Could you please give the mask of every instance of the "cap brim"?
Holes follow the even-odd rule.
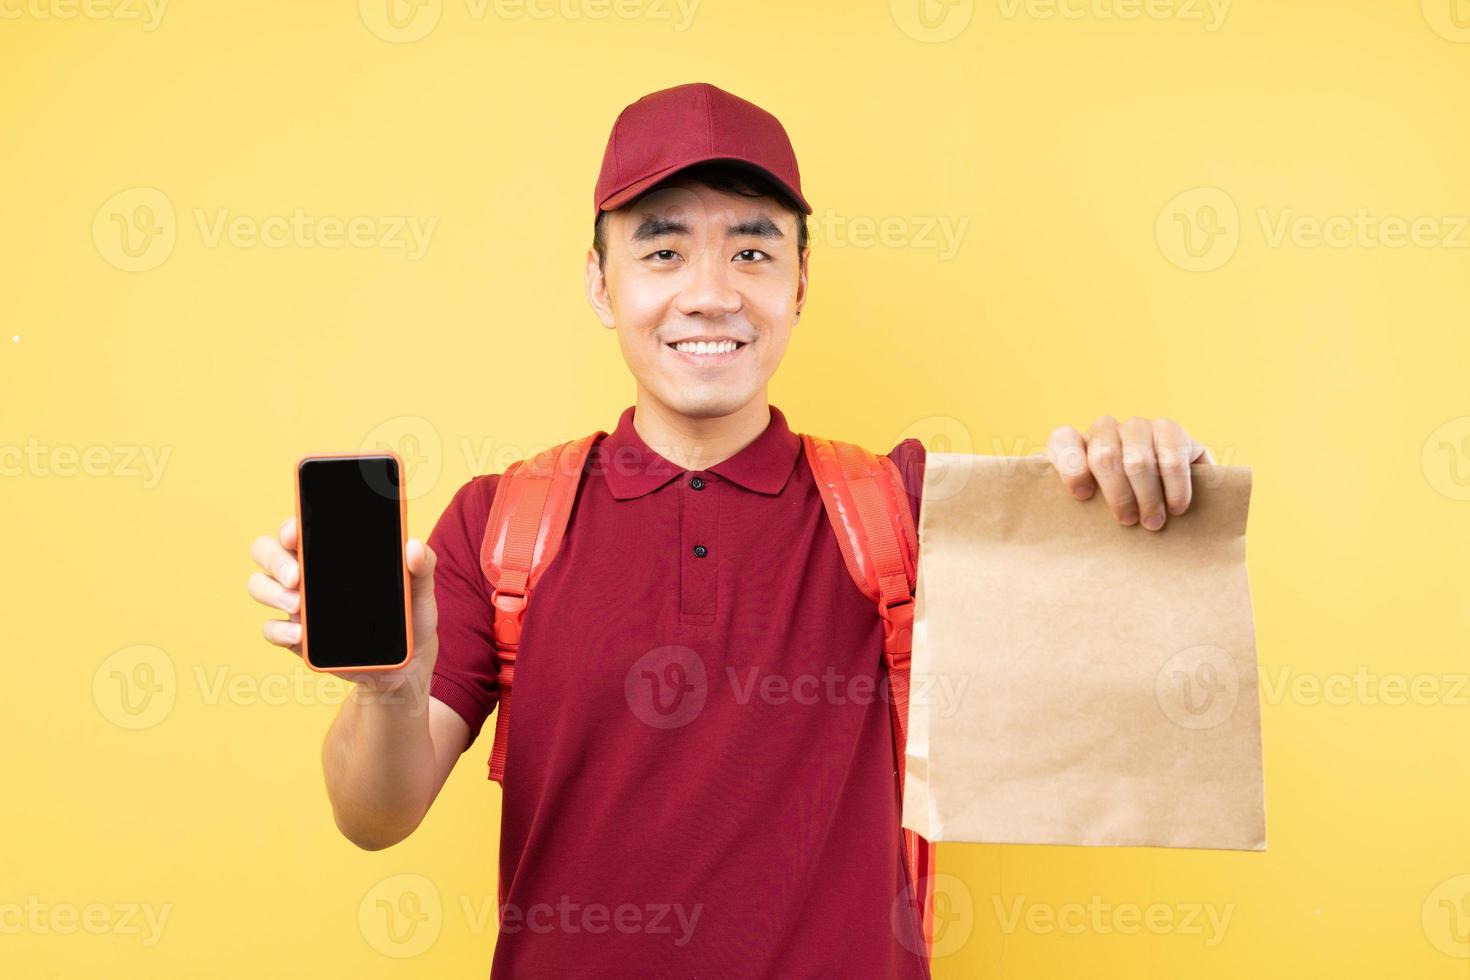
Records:
[[[758,171],[780,187],[797,202],[805,214],[812,214],[813,210],[803,196],[766,168],[755,162],[741,157],[722,155],[718,156],[702,156],[673,165],[614,192],[599,205],[599,211],[610,211],[620,208],[670,176],[680,171],[701,163],[716,161],[737,163]]]

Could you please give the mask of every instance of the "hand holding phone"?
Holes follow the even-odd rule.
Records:
[[[247,589],[258,602],[287,613],[288,619],[269,619],[264,625],[265,638],[302,656],[313,670],[335,673],[356,683],[380,689],[396,689],[410,683],[426,693],[437,652],[432,551],[416,539],[407,539],[401,463],[393,453],[304,456],[297,466],[297,516],[284,522],[276,535],[263,535],[254,542],[251,553],[262,570],[251,574]]]

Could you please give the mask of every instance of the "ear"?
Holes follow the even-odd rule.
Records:
[[[585,275],[587,295],[591,306],[605,328],[614,329],[615,323],[606,276],[599,263],[597,252],[590,247],[587,254]]]
[[[809,262],[810,258],[810,246],[801,253],[799,264],[799,276],[798,287],[795,305],[796,316],[799,318],[807,298]]]

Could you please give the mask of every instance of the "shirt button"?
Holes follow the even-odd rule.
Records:
[[[702,478],[695,476],[690,481],[690,486],[695,490],[700,490],[704,488],[705,482]]]
[[[709,551],[704,545],[697,545],[693,547],[693,552],[696,557],[701,558],[705,557]]]

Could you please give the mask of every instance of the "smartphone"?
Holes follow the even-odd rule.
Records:
[[[400,669],[410,661],[413,647],[410,578],[406,565],[406,502],[401,458],[391,451],[367,454],[311,454],[301,457],[296,466],[296,486],[303,659],[312,670],[327,672]]]

